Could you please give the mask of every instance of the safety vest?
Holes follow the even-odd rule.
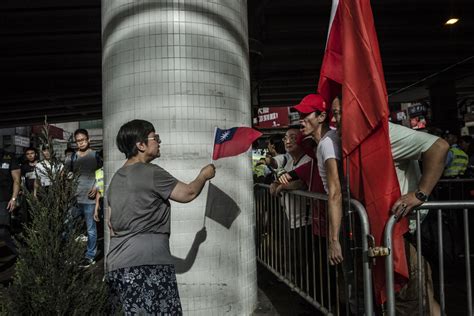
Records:
[[[265,176],[265,164],[261,164],[254,166],[253,171],[257,178]]]
[[[451,163],[445,170],[443,174],[446,177],[454,177],[462,175],[464,175],[468,165],[468,155],[462,150],[456,147],[452,147],[449,149],[453,154],[453,159]]]
[[[101,196],[103,196],[104,190],[104,177],[103,168],[102,168],[95,170],[95,174],[96,186]]]

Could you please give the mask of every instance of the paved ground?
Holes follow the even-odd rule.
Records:
[[[257,270],[258,280],[258,306],[253,315],[255,316],[286,315],[297,316],[316,315],[320,315],[317,310],[303,299],[296,293],[291,291],[287,285],[280,281],[270,272],[258,264]],[[466,284],[465,268],[463,258],[459,258],[456,262],[449,263],[445,272],[446,310],[449,315],[464,315],[466,310],[467,297],[465,282]],[[0,240],[0,292],[4,286],[7,286],[14,272],[14,258],[4,245]],[[435,265],[433,265],[433,275],[435,292],[438,292],[438,272]],[[99,271],[103,265],[102,260],[99,260],[96,267]],[[470,261],[474,261],[473,257]]]
[[[289,287],[284,283],[278,280],[274,275],[261,265],[257,265],[258,286],[259,290],[258,297],[258,306],[253,315],[264,316],[274,315],[287,316],[285,315],[291,316],[321,315],[314,307],[296,293],[291,291]]]
[[[318,315],[316,311],[313,307],[294,292],[291,291],[284,283],[280,282],[272,273],[268,272],[265,268],[258,266],[258,306],[253,315],[255,316],[286,315],[298,316],[313,315]],[[14,272],[14,257],[0,241],[0,292],[10,282]],[[96,264],[96,269],[100,270],[103,265],[103,261],[99,260]]]

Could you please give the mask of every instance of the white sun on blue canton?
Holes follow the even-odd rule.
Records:
[[[229,130],[225,130],[227,131],[223,132],[220,138],[221,143],[222,142],[226,140],[230,134],[230,131]]]

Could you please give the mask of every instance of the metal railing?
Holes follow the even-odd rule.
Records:
[[[462,200],[469,200],[474,198],[471,192],[474,188],[474,178],[460,178],[458,179],[440,179],[438,182],[431,195],[437,200],[441,201]]]
[[[373,315],[372,277],[370,269],[369,246],[369,223],[365,209],[357,200],[350,200],[350,209],[345,212],[347,216],[346,223],[354,220],[352,214],[357,213],[359,222],[357,226],[360,231],[353,236],[351,231],[342,234],[341,243],[344,247],[345,254],[357,250],[362,250],[361,255],[356,256],[358,261],[362,257],[362,280],[359,282],[349,279],[356,276],[360,273],[349,274],[345,268],[341,276],[340,269],[330,266],[327,255],[327,240],[324,235],[327,230],[327,222],[325,218],[325,211],[327,207],[327,195],[296,190],[282,192],[281,197],[270,196],[269,185],[255,184],[256,213],[256,230],[257,260],[293,290],[324,314],[329,315],[339,315],[341,301],[338,284],[343,284],[347,316],[350,308],[354,309],[353,299],[358,297],[357,286],[363,282],[363,294],[364,314]],[[360,249],[356,249],[353,242],[349,247],[347,241],[355,238],[359,239]],[[346,256],[345,260],[349,260],[350,256]]]
[[[444,272],[443,239],[443,210],[449,210],[453,212],[463,211],[464,245],[465,268],[466,280],[466,309],[467,315],[473,315],[472,288],[471,275],[469,225],[469,220],[468,211],[474,212],[474,201],[445,201],[441,202],[426,202],[416,210],[416,241],[417,261],[418,307],[419,314],[423,315],[425,309],[424,300],[426,290],[423,284],[425,270],[422,267],[422,251],[421,220],[420,209],[432,212],[437,210],[437,232],[438,238],[437,251],[439,270],[439,295],[441,315],[446,315],[446,306]],[[391,250],[385,260],[387,291],[387,315],[391,316],[395,314],[395,296],[393,274],[393,258],[392,260]],[[385,245],[390,251],[392,248],[392,234],[393,228],[397,221],[396,216],[392,216],[387,223],[385,228],[384,239]],[[453,181],[443,181],[446,183]],[[460,181],[463,182],[472,182],[470,181]]]

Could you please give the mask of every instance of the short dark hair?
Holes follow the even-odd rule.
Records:
[[[87,130],[82,128],[77,129],[74,133],[74,139],[77,135],[78,134],[82,134],[86,136],[88,139],[89,137],[89,135]]]
[[[41,149],[42,151],[47,150],[51,149],[50,148],[49,144],[43,144],[41,147]]]
[[[465,136],[461,136],[460,139],[460,140],[465,142],[469,144],[471,144],[473,141],[472,137],[469,135],[463,135]]]
[[[28,147],[24,149],[25,159],[26,161],[26,153],[29,151],[33,151],[35,156],[35,160],[38,160],[39,158],[39,153],[37,149],[33,147],[29,146],[31,147]]]
[[[36,148],[29,146],[31,147],[28,147],[24,149],[24,151],[25,155],[27,151],[34,151],[36,154],[37,152]]]
[[[150,133],[155,131],[154,126],[149,122],[144,120],[140,120],[136,119],[128,122],[121,126],[116,138],[117,145],[120,152],[124,153],[127,159],[136,156],[138,153],[138,149],[135,145],[140,142],[146,143],[148,142],[147,138]]]
[[[73,148],[69,147],[67,147],[64,152],[65,154],[70,153],[74,153],[75,151]]]
[[[274,134],[276,135],[272,135],[268,140],[269,143],[275,146],[275,150],[277,153],[278,154],[282,154],[286,153],[286,151],[284,145],[283,140],[282,140],[284,136],[280,134]]]

